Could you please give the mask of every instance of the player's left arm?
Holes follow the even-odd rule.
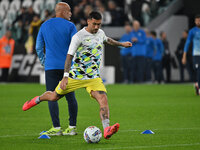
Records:
[[[109,37],[108,36],[106,43],[110,45],[116,46],[120,46],[124,47],[128,48],[126,47],[131,47],[132,45],[132,43],[127,41],[128,42],[119,42]]]
[[[41,27],[38,33],[36,41],[36,51],[40,61],[41,65],[44,66],[45,62],[44,46],[45,45],[43,36],[42,31],[42,27]]]

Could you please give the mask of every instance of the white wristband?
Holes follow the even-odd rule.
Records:
[[[65,72],[64,75],[64,77],[69,77],[69,73],[67,72]]]

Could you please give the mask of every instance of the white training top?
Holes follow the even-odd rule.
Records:
[[[107,41],[107,39],[108,39],[103,30],[99,29],[97,33],[93,34],[88,32],[84,27],[83,29],[76,33],[72,38],[71,43],[69,47],[68,54],[75,56],[74,59],[74,63],[71,68],[69,76],[74,79],[79,79],[83,80],[88,79],[92,79],[100,77],[99,72],[99,67],[101,59],[101,57],[103,49],[103,43]]]

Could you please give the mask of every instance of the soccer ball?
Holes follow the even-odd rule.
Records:
[[[89,126],[89,127],[85,129],[84,134],[84,138],[87,143],[98,143],[100,140],[102,136],[102,133],[100,129],[95,126]]]

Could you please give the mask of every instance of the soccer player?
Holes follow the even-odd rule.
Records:
[[[23,106],[23,111],[27,110],[43,101],[54,101],[59,100],[61,96],[80,88],[85,88],[92,98],[96,99],[99,104],[100,108],[100,118],[101,118],[104,130],[104,138],[109,139],[113,134],[117,132],[119,128],[119,124],[117,123],[112,126],[109,125],[110,122],[109,117],[109,110],[106,92],[107,92],[105,87],[100,77],[99,68],[104,43],[107,43],[111,45],[126,47],[131,47],[133,43],[127,42],[123,42],[121,43],[110,38],[106,36],[103,30],[99,29],[102,21],[102,17],[100,13],[94,11],[89,14],[89,16],[87,20],[88,26],[84,28],[74,35],[71,42],[65,63],[65,70],[63,78],[54,91],[48,91],[40,96],[36,96],[31,100],[26,102]],[[71,62],[74,56],[74,63],[71,68]]]
[[[196,15],[195,17],[195,21],[196,27],[193,27],[193,28],[189,30],[189,35],[188,35],[186,43],[184,47],[184,51],[182,59],[182,63],[185,64],[186,64],[187,57],[186,55],[189,48],[191,42],[193,42],[193,66],[196,72],[196,80],[195,85],[196,95],[199,95],[200,93],[199,87],[200,85],[200,15]]]
[[[36,48],[37,54],[41,63],[45,68],[46,90],[49,91],[54,91],[57,85],[63,76],[64,70],[64,63],[67,53],[71,40],[72,36],[77,32],[75,25],[69,21],[72,14],[70,7],[67,3],[59,2],[55,8],[56,18],[50,19],[43,23],[39,31],[36,42]],[[66,130],[62,132],[60,125],[59,116],[59,110],[57,101],[49,101],[48,104],[51,117],[53,123],[53,127],[49,130],[43,134],[49,135],[51,136],[64,134],[62,135],[77,135],[76,131],[77,107],[77,103],[74,92],[72,92],[62,96],[65,96],[68,102],[69,120],[69,126]],[[44,52],[44,47],[45,49],[45,55]]]

